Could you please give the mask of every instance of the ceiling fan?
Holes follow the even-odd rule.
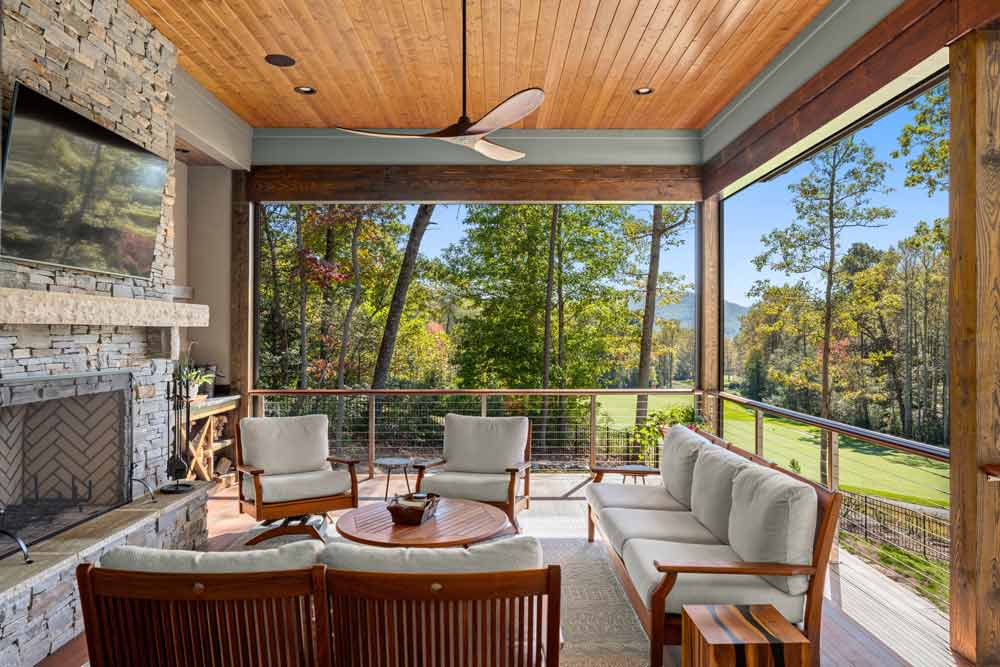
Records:
[[[463,0],[462,5],[462,114],[456,123],[432,133],[391,133],[361,130],[338,127],[336,129],[356,135],[392,139],[436,139],[468,148],[494,160],[508,162],[525,158],[525,153],[505,147],[487,140],[486,136],[498,129],[511,125],[532,113],[540,106],[544,98],[544,90],[536,87],[528,88],[513,94],[474,123],[467,117],[467,0]]]

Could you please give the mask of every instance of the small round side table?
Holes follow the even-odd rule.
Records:
[[[390,485],[390,480],[393,469],[397,468],[401,468],[405,478],[408,493],[412,491],[408,478],[408,467],[412,464],[412,459],[403,457],[384,457],[374,459],[374,464],[379,466],[385,469],[387,474],[386,487],[384,498],[387,501]]]

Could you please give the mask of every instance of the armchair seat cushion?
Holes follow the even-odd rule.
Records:
[[[712,545],[721,543],[718,539],[689,512],[614,508],[608,508],[598,513],[601,529],[608,541],[618,554],[622,554],[624,546],[633,539],[649,539]]]
[[[639,485],[631,485],[612,483],[594,483],[586,486],[584,490],[585,495],[592,509],[597,512],[607,508],[623,508],[674,511],[684,511],[688,509],[666,491],[661,484]]]
[[[510,473],[496,474],[489,474],[454,472],[447,471],[424,477],[421,484],[421,491],[438,494],[443,497],[464,499],[489,502],[506,502],[508,498],[508,490],[510,479]],[[519,477],[517,489],[519,495],[521,491],[522,481]]]
[[[805,595],[789,595],[772,585],[763,578],[755,575],[699,574],[681,573],[666,600],[666,613],[679,614],[683,605],[696,604],[772,604],[789,622],[797,623],[803,620]],[[695,563],[715,560],[736,561],[741,560],[736,552],[727,545],[694,544],[641,539],[633,539],[626,543],[623,558],[628,575],[647,607],[651,607],[652,593],[665,576],[654,568],[654,561],[682,563]]]
[[[326,469],[317,471],[290,474],[272,475],[265,474],[260,476],[263,503],[295,501],[337,495],[350,492],[352,479],[347,471]],[[244,498],[248,500],[254,500],[254,487],[251,475],[243,475],[242,489]]]
[[[386,548],[366,546],[344,541],[330,542],[317,557],[320,563],[334,569],[356,571],[396,573],[456,573],[495,572],[539,569],[543,567],[542,547],[536,538],[529,536],[517,536],[462,548]]]
[[[100,558],[100,567],[137,572],[188,573],[194,574],[264,572],[310,568],[315,564],[324,544],[316,540],[302,540],[276,548],[244,551],[222,552],[207,552],[183,550],[172,550],[132,546],[117,547]]]

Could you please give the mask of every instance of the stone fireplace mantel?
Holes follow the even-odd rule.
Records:
[[[141,299],[112,297],[78,293],[69,293],[11,288],[0,288],[0,318],[5,324],[122,326],[141,327],[207,327],[209,323],[209,307],[205,305]]]

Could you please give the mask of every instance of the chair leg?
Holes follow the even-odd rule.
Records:
[[[304,516],[300,517],[291,517],[283,521],[281,525],[277,526],[265,531],[244,543],[248,546],[252,546],[277,537],[289,535],[305,535],[312,539],[323,541],[321,534],[317,529],[307,523],[309,516]],[[323,514],[323,527],[325,525],[329,515]],[[270,525],[274,520],[265,521],[263,525]],[[293,521],[299,521],[295,524],[291,523]]]
[[[509,520],[514,528],[517,534],[520,534],[521,532],[517,519],[516,514],[516,509],[514,505],[507,506],[507,513]]]
[[[587,530],[588,542],[594,542],[595,536],[595,527],[593,519],[593,515],[590,507],[588,504],[587,511]]]

